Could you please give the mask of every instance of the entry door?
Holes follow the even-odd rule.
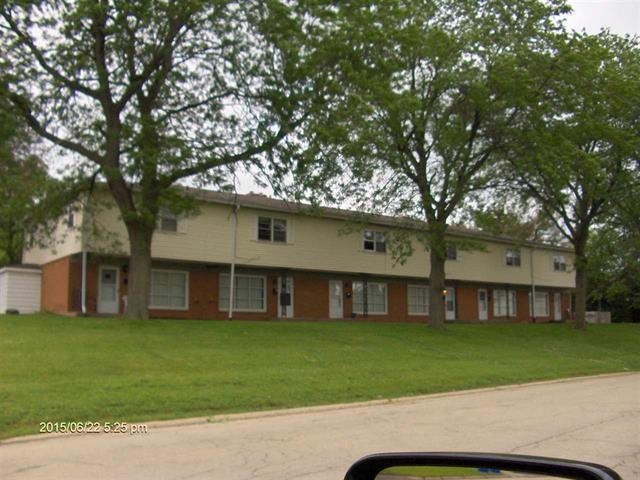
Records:
[[[117,314],[119,311],[118,287],[119,283],[119,270],[117,267],[101,266],[99,270],[99,286],[97,312],[103,314]]]
[[[446,320],[456,320],[455,297],[455,288],[451,287],[447,287],[446,304],[446,317],[445,315]]]
[[[293,302],[294,302],[293,282],[293,278],[288,276],[280,276],[278,279],[278,317],[283,318],[293,318],[294,314]]]
[[[486,289],[478,289],[478,304],[479,320],[484,321],[488,320],[488,295]]]
[[[561,294],[559,293],[555,293],[554,296],[554,320],[557,321],[561,321],[562,319],[562,311],[561,298]]]
[[[329,283],[329,314],[330,318],[344,318],[343,295],[343,290],[342,281],[338,280],[331,280]]]

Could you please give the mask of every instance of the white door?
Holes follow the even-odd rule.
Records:
[[[278,279],[278,317],[283,318],[293,318],[294,314],[294,306],[293,308],[294,301],[293,282],[293,278],[288,276],[280,276]]]
[[[344,318],[343,295],[343,290],[342,281],[338,280],[330,280],[329,283],[329,314],[330,318]]]
[[[456,320],[455,297],[455,288],[451,287],[446,288],[447,293],[446,298],[446,317],[445,315],[446,320]]]
[[[561,298],[561,294],[559,293],[555,293],[554,296],[554,320],[557,321],[561,321],[562,319],[562,311]]]
[[[486,289],[478,289],[478,304],[479,320],[484,321],[488,320],[488,295]]]
[[[117,314],[119,311],[118,287],[119,283],[119,271],[118,267],[102,266],[99,269],[98,303],[97,308],[98,313],[105,314]]]

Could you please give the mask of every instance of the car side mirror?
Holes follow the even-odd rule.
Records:
[[[347,472],[344,480],[445,480],[450,478],[476,480],[525,480],[527,475],[532,475],[531,480],[546,480],[560,477],[578,480],[621,480],[620,476],[610,468],[595,464],[563,459],[506,454],[462,453],[386,453],[367,456],[357,461]]]

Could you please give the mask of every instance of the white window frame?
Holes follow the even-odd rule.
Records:
[[[552,267],[554,272],[566,272],[567,270],[567,259],[565,255],[553,255],[552,260]]]
[[[240,274],[235,274],[234,276],[236,280],[239,278],[258,278],[262,280],[263,284],[263,308],[259,309],[237,308],[234,305],[233,312],[252,312],[263,313],[267,311],[267,305],[268,301],[267,296],[267,277],[264,275]],[[229,307],[224,308],[219,300],[222,298],[221,292],[222,288],[222,282],[223,278],[227,278],[227,282],[229,283],[229,288],[231,288],[230,279],[230,274],[225,273],[221,273],[219,277],[218,296],[218,301],[219,311],[229,312]],[[235,291],[233,296],[235,301],[236,303],[238,298],[237,291]],[[228,296],[226,300],[228,303]]]
[[[384,282],[366,282],[367,286],[372,285],[380,285],[384,286],[384,311],[380,312],[374,312],[367,308],[367,315],[388,315],[388,284]],[[364,281],[352,281],[353,301],[353,306],[352,311],[357,314],[364,315],[364,308],[361,310],[356,310],[355,303],[355,290],[354,285],[359,283],[364,285]],[[367,299],[369,299],[369,295],[367,295]]]
[[[511,267],[521,267],[522,262],[522,258],[520,249],[514,248],[506,248],[505,253],[504,262],[506,266]],[[509,258],[513,259],[514,263],[509,263]],[[517,264],[514,262],[517,257]]]
[[[529,294],[529,315],[537,318],[540,317],[551,317],[550,311],[549,292],[542,292],[536,291],[535,294],[536,297],[533,302],[531,300],[532,296],[530,291]],[[543,297],[544,297],[545,301],[545,310],[542,312],[537,311],[536,306],[536,299]],[[532,313],[532,305],[533,309],[534,313]]]
[[[493,316],[499,318],[504,317],[506,318],[517,317],[517,294],[515,290],[501,288],[497,288],[492,290],[493,300]],[[502,312],[502,308],[498,308],[502,306],[498,301],[498,292],[505,292],[505,298],[506,302],[504,305],[504,312]],[[512,305],[513,310],[509,309]]]
[[[387,241],[386,232],[366,229],[362,231],[362,250],[365,252],[371,253],[386,254],[387,249],[386,247]],[[373,249],[366,248],[366,242],[373,242]],[[367,233],[373,234],[373,239],[371,240],[365,238]],[[381,244],[385,247],[383,251],[378,251],[378,245]],[[382,236],[383,240],[381,241],[375,237]]]
[[[159,310],[168,310],[185,311],[189,310],[189,272],[183,270],[161,269],[151,269],[150,281],[149,308]],[[153,296],[151,292],[153,277],[154,272],[160,273],[164,273],[183,274],[185,277],[185,287],[184,291],[185,295],[185,304],[183,307],[173,306],[168,306],[154,305],[152,302]]]
[[[415,316],[424,316],[429,314],[429,286],[420,284],[407,284],[407,307],[408,315]],[[425,310],[420,312],[413,310],[412,309],[410,290],[410,289],[415,288],[425,289]]]
[[[281,217],[276,217],[269,215],[256,215],[256,222],[255,237],[256,241],[277,244],[286,244],[290,243],[290,224],[289,219]],[[263,239],[259,238],[260,226],[260,219],[270,219],[270,239]],[[275,223],[276,220],[281,221],[285,223],[285,241],[276,240],[274,239]]]

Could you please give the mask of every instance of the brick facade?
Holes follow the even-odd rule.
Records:
[[[293,296],[294,318],[309,320],[324,320],[329,318],[329,281],[334,280],[342,282],[343,298],[343,318],[356,321],[383,322],[399,321],[404,322],[427,323],[428,315],[408,315],[408,285],[425,283],[410,280],[389,278],[367,278],[371,282],[384,282],[387,287],[387,313],[383,315],[372,313],[366,315],[353,313],[353,281],[362,281],[360,277],[339,276],[307,272],[279,272],[239,269],[238,274],[246,273],[263,276],[266,280],[265,290],[266,312],[249,312],[235,311],[232,318],[246,320],[265,320],[278,318],[278,275],[285,275],[293,278],[294,291]],[[455,284],[455,297],[456,321],[474,323],[479,321],[478,289],[487,290],[487,322],[532,322],[529,311],[529,289],[523,286],[511,287],[475,284],[471,285]],[[219,308],[219,274],[228,272],[228,266],[182,265],[155,266],[169,270],[173,269],[188,272],[188,310],[150,309],[150,316],[158,318],[193,319],[226,319],[228,314]],[[68,314],[81,313],[81,264],[79,256],[70,256],[42,266],[42,309],[46,311]],[[124,298],[127,293],[128,274],[124,260],[103,260],[94,257],[87,267],[87,284],[86,305],[88,314],[98,314],[99,267],[102,263],[119,268],[119,312],[124,312]],[[516,313],[499,318],[494,315],[494,292],[497,288],[515,290]],[[536,323],[554,321],[555,293],[561,293],[561,310],[562,320],[570,320],[571,294],[565,291],[549,289],[537,289],[547,293],[549,301],[549,316],[535,318]]]

